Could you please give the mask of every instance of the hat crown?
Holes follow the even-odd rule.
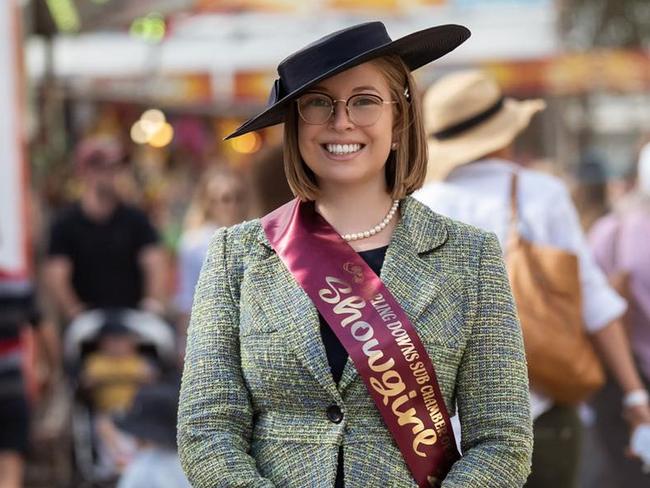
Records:
[[[119,428],[138,438],[152,441],[162,444],[175,445],[178,402],[178,386],[164,383],[141,386],[137,393],[130,408],[126,414],[116,419]]]
[[[477,116],[491,107],[501,99],[502,91],[493,78],[479,71],[471,70],[469,71],[462,71],[445,77],[430,87],[425,94],[423,102],[424,122],[426,134],[433,134],[449,128]]]
[[[336,68],[349,60],[366,53],[371,50],[392,42],[383,23],[376,21],[356,25],[345,29],[340,30],[321,38],[287,57],[278,65],[278,73],[280,77],[279,93],[275,93],[276,100],[308,83],[316,73],[326,73]]]

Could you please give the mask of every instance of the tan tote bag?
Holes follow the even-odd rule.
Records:
[[[528,365],[529,379],[532,388],[550,397],[558,404],[575,405],[586,399],[603,385],[605,380],[604,371],[585,330],[582,318],[581,289],[579,277],[579,263],[576,255],[554,247],[534,244],[522,237],[518,230],[519,217],[517,197],[518,175],[514,172],[511,183],[511,216],[509,236],[505,258],[509,277],[522,329]]]

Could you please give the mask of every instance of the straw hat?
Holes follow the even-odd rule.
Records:
[[[425,130],[428,136],[429,163],[427,181],[444,179],[456,167],[477,160],[490,153],[508,146],[522,130],[528,126],[533,115],[545,108],[545,102],[540,99],[520,101],[510,98],[504,98],[496,81],[482,71],[470,70],[455,73],[442,78],[425,92],[423,103],[423,114]]]

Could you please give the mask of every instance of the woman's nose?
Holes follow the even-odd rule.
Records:
[[[334,102],[334,109],[333,113],[331,117],[331,123],[332,127],[336,130],[345,130],[350,128],[354,126],[354,124],[350,118],[349,115],[346,104],[344,101],[339,100]]]

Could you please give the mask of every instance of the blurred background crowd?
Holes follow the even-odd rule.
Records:
[[[525,166],[546,171],[564,179],[571,190],[585,232],[610,211],[617,209],[636,188],[637,163],[650,154],[650,1],[639,0],[0,0],[0,422],[12,422],[12,438],[0,447],[0,488],[24,485],[14,481],[25,462],[24,486],[111,486],[130,465],[131,485],[124,479],[119,486],[137,486],[136,459],[141,473],[149,466],[168,466],[167,486],[185,486],[173,456],[175,400],[192,295],[209,238],[215,229],[263,215],[292,197],[282,172],[281,128],[275,127],[224,142],[223,137],[264,107],[277,63],[287,54],[331,31],[369,19],[383,20],[393,38],[436,24],[461,23],[472,29],[472,39],[447,58],[414,73],[423,90],[442,76],[461,69],[478,68],[494,77],[507,97],[544,99],[546,107],[516,142],[514,159]],[[581,467],[581,486],[599,486],[597,469],[606,453],[594,442],[586,442]],[[632,242],[610,252],[641,252],[650,236],[650,226],[643,224]],[[587,427],[599,421],[587,407],[582,416]],[[150,458],[137,455],[148,445]],[[25,397],[11,393],[19,389],[29,392]],[[27,443],[18,442],[28,428]]]

